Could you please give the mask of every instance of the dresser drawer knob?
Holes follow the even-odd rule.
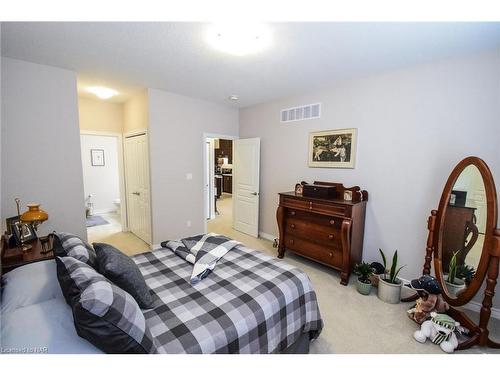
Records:
[[[292,238],[291,240],[290,238],[289,243],[293,245],[294,244],[294,240]]]
[[[330,220],[330,224],[333,225],[335,224],[335,220]]]
[[[334,235],[332,234],[331,234],[327,237],[331,240],[335,239],[334,238]]]
[[[312,210],[313,208],[313,202],[309,202],[309,209]]]
[[[291,211],[290,213],[292,216],[296,215],[296,212],[295,211]]]
[[[331,251],[329,254],[330,257],[333,257],[333,253]]]
[[[296,225],[295,227],[295,224],[291,224],[291,228],[294,229],[295,229]]]

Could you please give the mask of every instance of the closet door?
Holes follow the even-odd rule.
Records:
[[[125,165],[125,171],[127,198],[128,218],[128,226],[130,231],[147,243],[151,245],[151,217],[149,176],[148,143],[147,135],[143,133],[138,135],[126,136],[124,143]]]

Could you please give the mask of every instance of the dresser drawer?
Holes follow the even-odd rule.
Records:
[[[342,250],[318,244],[287,234],[285,237],[285,247],[288,249],[301,255],[328,265],[335,267],[342,267]]]
[[[342,225],[343,217],[322,215],[313,212],[293,209],[289,207],[286,211],[285,216],[287,221],[292,220],[298,220],[310,223],[311,225],[315,225],[320,226],[325,228],[325,231],[336,230],[340,230]]]
[[[326,203],[310,200],[306,200],[284,197],[282,203],[282,205],[289,208],[314,212],[330,215],[344,216],[351,214],[346,207],[338,204],[330,203]]]
[[[342,247],[341,233],[340,229],[334,225],[326,224],[321,225],[310,220],[305,220],[301,218],[297,218],[289,217],[286,222],[286,232],[295,237],[297,237],[329,246],[334,246],[338,248]]]

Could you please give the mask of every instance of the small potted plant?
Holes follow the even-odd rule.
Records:
[[[449,272],[445,281],[447,288],[451,295],[458,296],[462,290],[466,287],[465,281],[457,277],[457,268],[456,257],[459,251],[454,252],[449,264]]]
[[[456,277],[457,277],[465,281],[466,286],[468,286],[474,277],[476,272],[474,268],[475,267],[470,266],[466,264],[462,264],[458,266],[457,265],[456,273]]]
[[[382,249],[379,249],[382,258],[385,271],[379,278],[378,293],[378,298],[385,302],[395,304],[400,302],[401,296],[401,292],[402,284],[401,280],[397,277],[399,273],[404,266],[397,268],[397,264],[398,260],[397,249],[395,252],[392,259],[392,263],[390,269],[387,268],[387,262],[386,257]]]
[[[356,264],[352,271],[358,276],[357,283],[357,291],[361,294],[365,295],[369,295],[372,289],[372,285],[370,277],[373,273],[373,269],[369,263],[363,262]]]

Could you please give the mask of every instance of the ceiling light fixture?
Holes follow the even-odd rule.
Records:
[[[92,93],[101,99],[108,99],[114,96],[118,95],[118,91],[105,87],[97,86],[93,86],[95,87],[90,87],[86,90],[91,93]]]
[[[259,52],[267,48],[271,43],[271,34],[269,28],[262,24],[244,24],[214,24],[209,27],[207,34],[207,41],[213,48],[232,55],[241,56]]]
[[[227,98],[231,101],[238,101],[239,98],[238,95],[231,95]]]

